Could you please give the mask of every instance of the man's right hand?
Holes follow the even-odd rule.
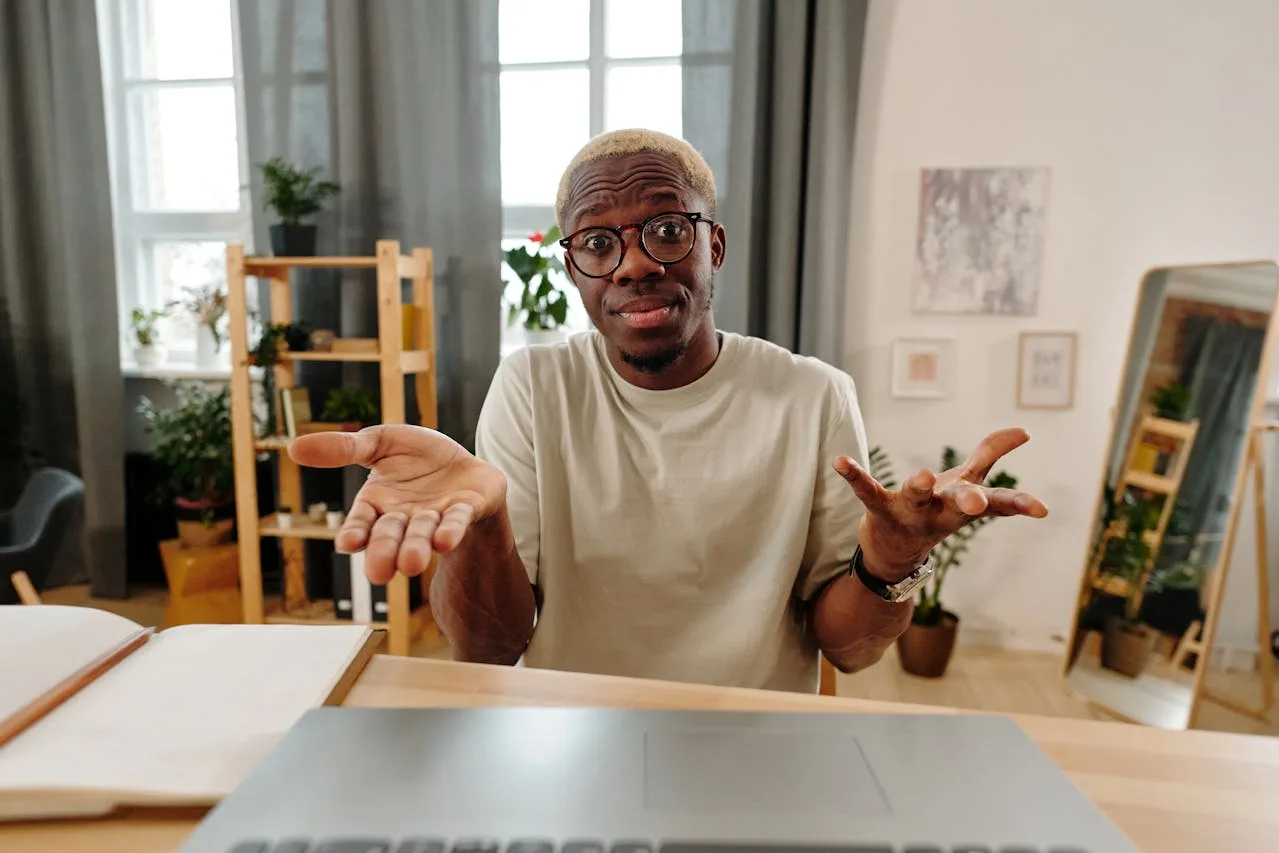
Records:
[[[356,433],[324,432],[298,437],[289,447],[290,456],[302,466],[332,468],[358,464],[371,470],[336,538],[335,547],[343,554],[366,550],[366,574],[373,583],[386,583],[398,571],[410,576],[420,575],[428,566],[433,552],[445,553],[456,549],[471,525],[500,512],[506,500],[506,480],[501,471],[475,457],[458,443],[434,430],[413,425],[376,425]]]

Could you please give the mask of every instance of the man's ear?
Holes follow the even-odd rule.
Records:
[[[717,269],[721,267],[726,257],[726,231],[724,227],[717,222],[712,228],[711,235],[711,255],[713,268]]]

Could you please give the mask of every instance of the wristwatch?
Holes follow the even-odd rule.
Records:
[[[860,544],[856,549],[850,564],[849,572],[854,575],[871,591],[886,601],[896,603],[908,599],[934,572],[934,566],[930,556],[913,572],[897,582],[889,583],[873,575],[865,566]]]

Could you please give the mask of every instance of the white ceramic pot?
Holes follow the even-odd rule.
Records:
[[[344,517],[344,513],[340,511],[330,511],[326,513],[326,524],[329,529],[340,529]]]
[[[166,354],[164,348],[156,344],[151,345],[135,347],[133,351],[133,356],[135,364],[139,367],[146,368],[152,368],[160,366],[165,362]]]
[[[533,330],[521,327],[520,332],[522,340],[525,345],[553,344],[566,340],[567,336],[564,330],[560,328],[549,330]]]
[[[196,353],[195,357],[196,365],[200,367],[211,367],[217,365],[220,345],[208,325],[202,323],[197,326],[196,335]]]

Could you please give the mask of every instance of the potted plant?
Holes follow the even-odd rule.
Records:
[[[307,351],[311,345],[311,337],[306,328],[298,324],[267,324],[263,329],[258,341],[249,353],[249,363],[263,368],[262,383],[266,414],[265,422],[262,426],[263,433],[270,436],[275,430],[275,408],[276,392],[274,371],[272,369],[279,360],[281,353]]]
[[[221,348],[223,339],[222,332],[227,310],[227,292],[219,283],[210,283],[200,287],[191,288],[178,304],[196,321],[196,364],[203,367],[214,366]]]
[[[1105,538],[1098,569],[1101,576],[1116,578],[1122,591],[1117,597],[1123,602],[1118,613],[1106,611],[1102,618],[1102,639],[1101,666],[1134,678],[1141,674],[1152,653],[1158,634],[1140,620],[1140,608],[1144,585],[1142,579],[1151,557],[1151,550],[1146,533],[1157,525],[1160,509],[1158,500],[1128,491],[1118,500],[1116,516],[1123,523],[1122,535]],[[1106,607],[1107,601],[1099,598],[1093,601],[1094,608]],[[1112,593],[1107,597],[1113,600],[1116,596]]]
[[[133,339],[132,355],[135,363],[140,367],[156,367],[165,361],[166,354],[160,341],[159,323],[168,315],[164,309],[146,310],[140,307],[135,307],[130,314],[130,326]]]
[[[1172,382],[1155,390],[1151,397],[1151,404],[1157,417],[1178,421],[1185,421],[1189,415],[1193,399],[1193,393],[1189,387],[1177,382]]]
[[[372,393],[365,389],[351,389],[335,388],[330,391],[324,405],[321,415],[321,421],[337,424],[339,429],[347,431],[357,431],[368,425],[376,422],[379,416],[377,403]]]
[[[546,234],[540,232],[530,235],[525,244],[511,248],[505,253],[505,263],[520,283],[519,297],[508,299],[508,325],[519,327],[526,344],[554,342],[563,338],[562,327],[567,319],[568,301],[564,288],[569,284],[562,262],[555,256],[553,248],[562,236],[557,226],[553,226]]]
[[[144,396],[139,407],[148,435],[155,441],[151,454],[168,470],[168,484],[157,497],[172,501],[176,507],[180,542],[185,547],[205,547],[226,542],[232,538],[234,515],[234,471],[232,451],[230,393],[227,387],[214,388],[199,382],[172,383],[178,400],[173,407],[160,408]]]
[[[260,166],[265,184],[265,207],[275,211],[280,221],[268,226],[273,255],[289,257],[307,257],[316,255],[316,225],[302,221],[321,211],[325,201],[337,195],[341,189],[336,182],[317,179],[319,168],[302,169],[291,164],[278,156]]]
[[[920,589],[910,626],[897,640],[898,657],[903,668],[909,674],[936,679],[944,675],[952,656],[957,637],[959,617],[943,606],[940,595],[949,572],[960,565],[972,539],[978,531],[991,522],[994,518],[977,518],[949,536],[932,551],[931,558],[934,564],[934,574]],[[890,461],[882,448],[874,447],[869,453],[870,473],[886,488],[896,488],[897,484]],[[1002,471],[988,478],[985,485],[995,488],[1015,488],[1018,479]],[[953,447],[946,446],[942,453],[941,470],[953,468],[961,462],[959,454]]]

